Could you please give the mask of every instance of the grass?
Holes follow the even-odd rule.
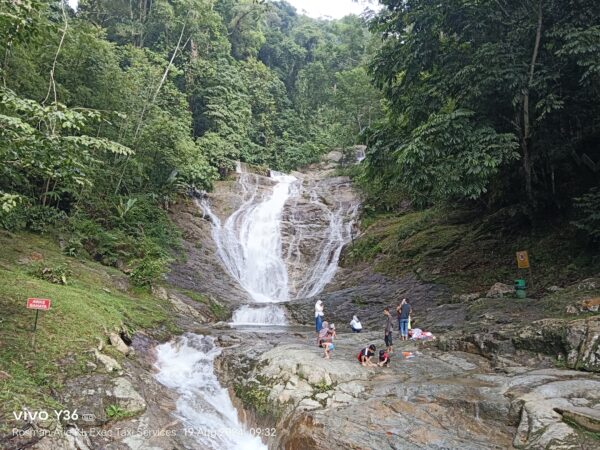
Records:
[[[98,344],[98,338],[105,340],[105,330],[123,326],[130,330],[161,328],[166,336],[177,331],[173,321],[168,302],[154,298],[145,289],[129,290],[125,274],[90,261],[65,257],[51,239],[37,235],[21,233],[17,234],[0,233],[0,246],[3,250],[0,259],[0,306],[2,313],[0,325],[0,369],[8,374],[0,383],[0,431],[5,431],[13,412],[26,407],[32,410],[59,407],[53,393],[60,389],[65,379],[86,372],[86,362],[93,359],[92,348]],[[67,266],[70,273],[66,285],[55,284],[33,276],[31,268],[40,264],[50,267]],[[32,329],[35,312],[24,308],[28,297],[51,298],[52,304],[50,311],[40,311],[36,337],[35,351],[32,347]],[[30,256],[41,256],[41,261],[30,261]]]
[[[190,290],[183,289],[178,289],[178,291],[195,301],[207,305],[212,314],[216,320],[221,321],[228,319],[230,315],[230,311],[224,306],[210,297],[206,295]]]
[[[112,405],[107,406],[105,410],[107,417],[111,420],[116,421],[124,419],[135,416],[138,413],[134,413],[125,410],[119,406],[114,404],[110,404]]]

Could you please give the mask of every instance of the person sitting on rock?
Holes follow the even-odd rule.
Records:
[[[382,367],[388,367],[390,362],[390,358],[388,353],[384,350],[380,350],[379,353],[379,361],[378,365]]]
[[[371,358],[375,355],[376,347],[374,344],[372,344],[362,349],[358,355],[358,360],[361,364],[363,366],[367,366],[371,367],[376,366],[371,360]]]
[[[357,316],[355,315],[354,315],[352,320],[350,323],[351,328],[353,333],[360,333],[362,330],[362,326]]]

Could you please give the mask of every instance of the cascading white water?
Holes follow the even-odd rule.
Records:
[[[232,450],[266,450],[267,448],[258,437],[252,434],[240,421],[226,389],[221,386],[214,372],[214,359],[220,352],[212,337],[192,334],[186,334],[173,341],[158,346],[156,366],[158,370],[156,377],[159,382],[177,392],[179,396],[176,405],[176,416],[183,423],[185,434],[195,440],[199,448],[217,450],[225,449]]]
[[[302,286],[296,294],[296,298],[305,298],[314,296],[321,292],[324,288],[333,278],[338,267],[339,258],[344,246],[351,240],[354,223],[354,218],[358,211],[358,205],[354,205],[347,208],[341,205],[333,210],[319,200],[317,195],[311,193],[311,202],[322,208],[329,218],[329,224],[327,230],[327,234],[324,244],[319,253],[318,259],[312,264],[307,273],[302,280]],[[344,223],[346,217],[351,219]]]
[[[261,188],[260,183],[266,180],[258,175],[249,173],[242,173],[239,180],[246,198],[245,202],[222,225],[218,217],[211,211],[210,206],[206,200],[201,203],[201,207],[211,220],[213,238],[217,246],[219,256],[228,271],[257,303],[275,303],[289,300],[287,267],[282,257],[281,228],[281,217],[285,203],[292,191],[291,187],[297,178],[273,171],[270,178],[275,182],[271,190]],[[281,308],[272,305],[262,308],[242,307],[233,314],[232,324],[255,324],[284,325],[286,321],[284,312]]]
[[[262,306],[244,305],[235,311],[232,317],[232,323],[236,325],[261,325],[265,326],[282,325],[286,325],[286,319],[285,314],[281,307],[272,304],[267,306]]]
[[[240,163],[237,168],[240,173],[238,183],[241,188],[244,200],[240,207],[222,223],[220,219],[212,212],[208,199],[201,200],[200,206],[210,219],[212,226],[212,235],[217,247],[217,252],[226,269],[250,295],[256,303],[278,303],[290,300],[290,287],[295,298],[309,297],[319,294],[332,279],[336,271],[342,249],[351,239],[354,219],[358,210],[358,204],[350,200],[322,200],[316,192],[330,192],[328,183],[312,185],[306,197],[302,197],[302,185],[295,177],[272,171],[269,178],[246,172]],[[262,306],[244,306],[234,312],[231,324],[282,325],[286,323],[284,310],[274,305]],[[291,199],[295,200],[290,204],[292,213],[288,223],[293,229],[286,235],[291,237],[285,256],[282,249],[282,218],[286,202]],[[294,212],[301,198],[301,205],[310,205],[314,216],[301,214],[294,218]],[[301,247],[310,241],[313,249],[317,248],[318,252],[308,260]],[[293,280],[289,279],[290,269],[294,276]]]

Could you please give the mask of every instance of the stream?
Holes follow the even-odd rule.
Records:
[[[335,191],[331,196],[327,185],[314,180],[306,184],[297,177],[273,171],[267,177],[245,171],[243,165],[239,164],[237,185],[244,197],[240,206],[222,221],[213,211],[208,197],[197,203],[210,222],[218,257],[226,271],[252,299],[253,303],[242,305],[233,313],[230,325],[236,327],[262,327],[266,330],[287,325],[286,314],[280,304],[294,298],[307,298],[319,294],[335,275],[343,246],[350,241],[359,204],[335,199]],[[261,449],[267,447],[241,423],[226,389],[220,385],[214,371],[214,359],[221,353],[212,337],[193,334],[188,334],[157,347],[157,380],[179,394],[175,413],[202,449]],[[310,256],[306,255],[305,248],[311,249]]]

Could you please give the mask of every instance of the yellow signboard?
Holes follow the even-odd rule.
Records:
[[[526,251],[520,251],[516,253],[518,268],[523,269],[529,268],[530,267],[529,263],[528,252]]]

